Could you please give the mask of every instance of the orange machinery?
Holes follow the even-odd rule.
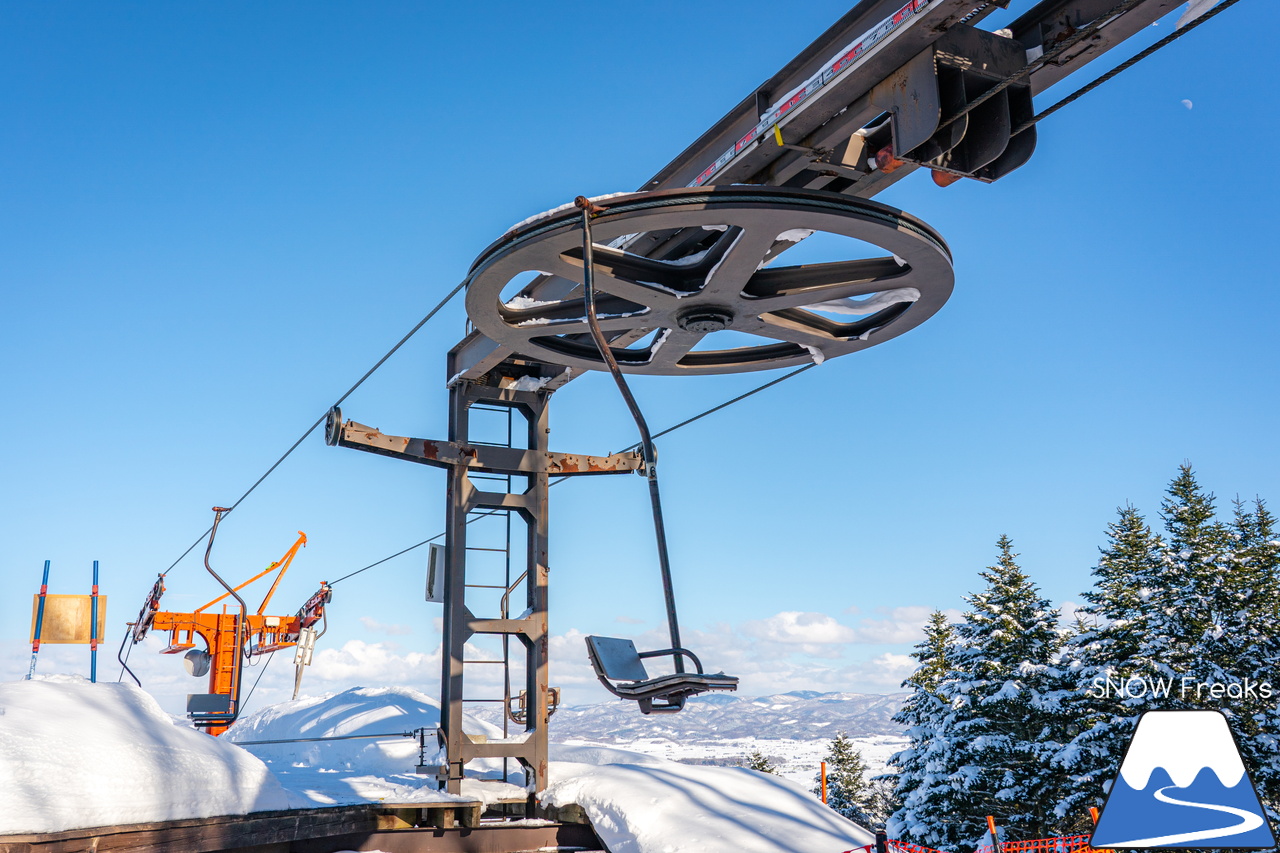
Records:
[[[325,605],[332,599],[331,587],[323,581],[319,590],[291,617],[266,615],[265,611],[281,580],[298,551],[308,540],[300,530],[299,537],[280,560],[273,562],[261,572],[190,613],[178,613],[159,610],[159,601],[165,590],[163,574],[156,582],[133,626],[133,639],[136,644],[143,639],[150,628],[170,631],[169,643],[161,654],[185,654],[184,662],[189,673],[196,676],[208,675],[208,694],[189,694],[187,711],[194,724],[215,737],[226,730],[238,715],[241,683],[245,663],[250,658],[301,644],[296,661],[300,678],[302,665],[310,662],[310,652],[319,634],[312,626],[325,617]],[[278,573],[256,612],[248,612],[238,591],[278,569]],[[233,595],[241,607],[229,609],[224,603],[218,612],[209,610]],[[197,648],[196,636],[203,640],[204,650]],[[226,586],[210,567],[210,572]]]

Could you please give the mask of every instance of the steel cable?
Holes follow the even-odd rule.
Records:
[[[467,285],[465,280],[457,285],[371,367],[284,452],[226,511],[229,512],[235,509],[247,498],[327,419],[330,410],[343,402],[360,387],[388,360],[459,293]],[[212,526],[202,533],[159,575],[163,578],[212,532]],[[128,665],[121,660],[122,667],[121,678]],[[130,675],[137,681],[137,677],[130,671]]]
[[[1127,13],[1140,4],[1144,0],[1124,0],[1109,11],[1075,32],[1012,75],[1006,78],[975,99],[954,115],[939,124],[937,130],[946,128],[1012,85],[1055,60],[1068,50],[1096,33],[1117,18]]]
[[[680,422],[655,433],[651,437],[655,439],[661,437],[768,389],[813,368],[817,364],[808,364],[760,385],[744,393],[716,405]],[[350,573],[330,583],[331,586],[341,581],[354,576],[444,537],[446,533],[442,532]],[[637,443],[614,453],[624,453],[639,449],[641,444]],[[561,477],[551,481],[549,485],[555,486],[572,478]],[[468,524],[494,513],[487,513],[468,520]]]
[[[340,405],[353,393],[415,334],[456,296],[466,285],[465,279],[453,289],[412,328],[331,406],[291,445],[289,449],[270,466],[227,510],[228,513],[236,508],[269,476],[326,420],[331,409]],[[212,526],[198,537],[161,575],[166,575],[200,543],[212,531]]]
[[[1224,0],[1220,4],[1190,22],[1132,57],[1014,128],[1009,137],[1016,136],[1062,108],[1072,103],[1158,51],[1238,2],[1240,0]]]

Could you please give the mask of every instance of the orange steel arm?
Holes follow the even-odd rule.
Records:
[[[238,591],[266,575],[279,566],[280,571],[263,601],[257,611],[257,615],[261,616],[289,565],[295,556],[299,548],[305,546],[308,541],[305,532],[299,531],[299,538],[279,561],[272,562],[266,569],[248,580],[235,587],[233,591]],[[226,593],[196,609],[193,613],[199,613],[228,597],[231,593]]]

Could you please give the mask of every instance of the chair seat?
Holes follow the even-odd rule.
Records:
[[[738,678],[721,673],[706,674],[700,661],[694,653],[683,647],[639,653],[630,639],[587,636],[586,641],[589,659],[598,678],[605,688],[618,697],[638,702],[642,714],[675,713],[683,708],[686,700],[701,693],[717,690],[737,690]],[[678,672],[650,678],[642,663],[643,658],[666,657],[689,660],[697,672]]]
[[[615,688],[620,696],[628,698],[657,697],[682,693],[698,693],[712,690],[735,689],[739,678],[722,674],[673,673],[642,681],[615,684]]]

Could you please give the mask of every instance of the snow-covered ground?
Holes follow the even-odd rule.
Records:
[[[91,683],[79,676],[48,675],[33,681],[0,682],[0,834],[51,832],[72,828],[237,814],[288,807],[288,797],[274,775],[257,758],[227,742],[175,724],[150,695],[128,684]]]
[[[128,684],[91,684],[77,676],[49,676],[29,682],[0,683],[0,779],[13,780],[0,788],[0,835],[355,802],[426,802],[453,799],[436,789],[434,777],[417,775],[418,741],[402,734],[438,722],[438,706],[431,698],[408,688],[361,688],[269,707],[243,719],[223,738],[211,738],[166,715],[148,694]],[[547,805],[581,805],[611,853],[677,853],[712,850],[835,853],[871,843],[871,834],[826,808],[807,791],[809,783],[735,767],[683,764],[668,757],[696,757],[669,742],[638,743],[647,753],[579,742],[553,745],[549,788],[539,795]],[[523,794],[523,789],[504,781],[497,761],[487,766],[489,778],[467,782],[464,798],[490,800]],[[261,744],[249,742],[375,734],[377,738]],[[760,740],[761,752],[792,751],[797,745]],[[499,735],[495,728],[473,718],[468,725],[475,734]],[[434,748],[425,756],[429,765],[440,761]]]
[[[500,761],[479,761],[473,766],[491,778],[482,782],[467,780],[461,798],[437,791],[434,776],[417,775],[414,769],[419,761],[419,739],[405,735],[424,727],[434,731],[439,722],[439,708],[434,699],[409,688],[357,688],[317,698],[307,698],[268,707],[241,719],[221,738],[232,743],[292,739],[386,735],[390,737],[270,744],[246,743],[243,748],[263,761],[284,787],[291,808],[383,801],[401,803],[470,800],[492,802],[502,798],[526,796],[522,788],[502,783]],[[467,717],[466,730],[496,738],[502,733],[484,722]],[[425,758],[431,766],[442,762],[432,733]]]
[[[675,741],[659,738],[644,738],[626,742],[600,741],[589,738],[571,738],[563,742],[569,745],[600,745],[613,747],[679,762],[731,765],[745,763],[745,757],[757,751],[773,761],[779,775],[806,788],[814,787],[820,764],[829,750],[829,741],[761,738],[737,738],[721,740],[683,740]],[[861,753],[867,765],[869,776],[885,772],[888,757],[906,747],[907,739],[901,736],[877,735],[866,737],[851,737],[850,741]]]
[[[550,805],[577,804],[585,809],[596,832],[611,853],[706,853],[711,850],[738,853],[835,853],[874,843],[873,833],[846,820],[788,780],[742,768],[693,766],[632,754],[627,763],[581,764],[563,760],[574,751],[589,748],[560,746],[560,760],[551,763],[551,783],[540,799]]]

